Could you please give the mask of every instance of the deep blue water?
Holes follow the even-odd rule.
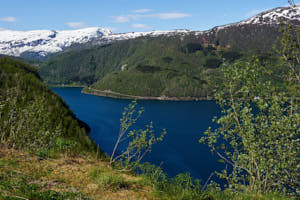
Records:
[[[174,102],[170,101],[139,100],[137,105],[144,107],[145,111],[140,119],[137,123],[135,128],[142,128],[147,123],[152,122],[157,131],[167,129],[167,134],[162,142],[153,146],[152,152],[143,160],[157,165],[161,165],[165,172],[171,176],[184,172],[189,172],[193,177],[198,178],[205,182],[209,176],[213,171],[222,169],[223,165],[217,161],[217,157],[211,154],[208,147],[198,142],[206,129],[210,126],[214,127],[212,120],[215,115],[220,115],[220,111],[217,106],[215,101]],[[83,94],[81,92],[81,88],[52,88],[52,90],[62,97],[74,112],[78,118],[86,123],[90,126],[91,130],[90,136],[106,153],[111,154],[115,142],[119,131],[120,120],[123,109],[132,101],[128,100],[115,99]]]

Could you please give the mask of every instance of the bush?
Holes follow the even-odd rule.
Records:
[[[203,49],[203,48],[201,44],[197,43],[188,43],[188,45],[187,43],[183,49],[184,54],[185,53],[190,53],[188,54],[194,53],[198,51],[204,50]]]
[[[165,63],[170,64],[173,60],[173,58],[166,56],[168,57],[163,57],[162,59]]]
[[[112,173],[114,172],[103,171],[99,169],[95,169],[89,174],[95,182],[101,186],[104,190],[108,190],[115,191],[121,189],[128,189],[130,186],[130,184],[126,182],[124,178],[118,174]]]
[[[219,58],[214,56],[211,56],[207,58],[205,62],[204,67],[211,68],[216,68],[221,67],[219,66],[223,63],[222,62]]]
[[[119,134],[112,153],[110,160],[110,165],[118,161],[123,165],[123,170],[131,170],[136,168],[147,153],[151,152],[152,146],[157,143],[163,140],[166,131],[164,129],[157,137],[154,133],[152,122],[148,125],[146,125],[144,130],[140,129],[141,130],[130,130],[132,127],[140,117],[144,111],[142,107],[140,110],[135,110],[138,103],[134,100],[129,106],[125,108],[122,114],[122,118],[120,120],[120,129]],[[125,141],[126,141],[127,146],[125,150],[117,156],[117,150],[120,144]]]
[[[137,71],[145,73],[151,73],[158,72],[162,70],[161,67],[146,65],[138,65],[136,68]]]
[[[242,54],[238,52],[234,51],[225,51],[224,53],[223,51],[222,58],[223,58],[227,61],[233,62],[234,61],[242,57]]]

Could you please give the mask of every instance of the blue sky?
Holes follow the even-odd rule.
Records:
[[[124,32],[177,29],[206,30],[218,25],[222,25],[242,20],[262,11],[281,6],[287,6],[287,0],[146,0],[48,0],[0,0],[1,4],[0,11],[0,29],[21,30],[49,29],[58,30],[74,29],[86,27],[106,27],[111,28],[114,33]],[[300,4],[300,0],[294,0],[296,4]]]

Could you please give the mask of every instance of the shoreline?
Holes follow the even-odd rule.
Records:
[[[74,87],[78,88],[81,87],[79,88],[84,88],[88,86],[80,85],[54,85],[48,84],[50,85],[47,84],[48,87],[52,88],[56,88],[60,87],[63,88],[69,88],[73,87],[76,88]]]
[[[81,91],[81,93],[98,96],[111,98],[118,99],[129,99],[146,100],[150,100],[169,101],[200,101],[207,100],[205,101],[216,100],[211,97],[202,97],[197,98],[193,97],[169,97],[165,96],[155,97],[149,97],[141,96],[129,95],[111,91],[109,90],[105,90],[103,91],[84,87]]]

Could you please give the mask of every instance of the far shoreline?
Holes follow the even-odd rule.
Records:
[[[82,85],[54,85],[48,84],[47,86],[51,88],[73,88],[71,87],[76,88],[83,88],[88,86]]]
[[[120,99],[129,99],[146,100],[150,100],[169,101],[208,101],[215,100],[214,98],[210,97],[201,97],[197,98],[193,97],[169,97],[165,96],[155,97],[149,97],[141,96],[129,95],[116,92],[115,92],[108,90],[103,91],[85,87],[81,90],[81,93],[97,96],[105,97],[109,98]]]

